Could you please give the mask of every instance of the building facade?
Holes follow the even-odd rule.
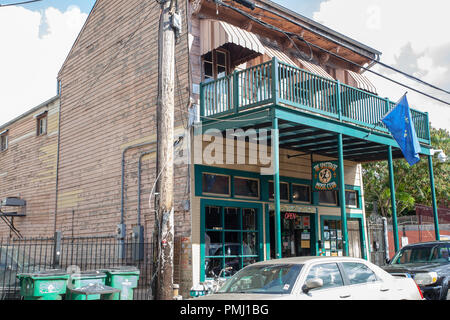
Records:
[[[256,1],[253,10],[239,5],[200,0],[176,2],[182,21],[180,34],[177,38],[175,61],[175,183],[175,235],[180,242],[175,261],[182,292],[186,293],[192,285],[205,280],[229,265],[233,273],[255,261],[301,255],[349,255],[365,258],[370,257],[364,206],[364,189],[361,163],[402,157],[395,141],[385,127],[371,128],[396,104],[377,95],[376,89],[362,73],[361,65],[370,68],[381,53],[267,0]],[[119,238],[143,229],[146,237],[151,238],[155,228],[155,185],[160,170],[156,165],[160,5],[153,1],[115,1],[97,0],[58,75],[60,91],[58,96],[14,122],[1,127],[2,135],[8,134],[8,149],[0,153],[0,162],[10,169],[2,171],[1,197],[19,197],[26,200],[27,217],[16,218],[15,224],[25,236],[50,235],[56,230],[77,236],[120,234]],[[431,155],[427,114],[413,110],[413,118],[424,155]],[[47,109],[47,135],[40,141],[34,127],[40,122],[32,118]],[[37,182],[10,174],[21,170]],[[10,229],[0,226],[2,236]]]

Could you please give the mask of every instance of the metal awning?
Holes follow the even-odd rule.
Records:
[[[200,22],[200,31],[201,35],[200,39],[201,51],[201,56],[226,44],[231,43],[248,49],[261,54],[265,54],[265,48],[256,35],[252,33],[237,27],[225,22],[216,20],[205,19]]]
[[[334,79],[329,73],[325,71],[325,69],[320,66],[313,63],[300,58],[297,58],[298,61],[304,69],[312,73],[331,80],[335,80]]]
[[[286,54],[275,44],[262,41],[263,44],[265,49],[265,54],[271,58],[275,57],[279,60],[285,63],[293,66],[297,66],[297,64]]]
[[[350,80],[353,80],[354,82],[353,86],[359,89],[372,93],[377,94],[377,91],[375,87],[366,76],[357,73],[349,70],[346,70],[346,71],[350,78]]]

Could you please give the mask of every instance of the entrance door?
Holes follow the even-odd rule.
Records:
[[[361,251],[362,253],[361,247],[360,226],[360,220],[358,219],[349,219],[347,222],[348,233],[349,251],[349,256],[357,258],[361,258]]]
[[[311,256],[311,237],[312,239],[311,230],[312,232],[311,223],[311,219],[309,215],[305,214],[289,212],[281,212],[281,219],[282,257]],[[271,258],[275,259],[275,252],[276,248],[275,243],[275,219],[274,212],[270,211],[270,224]]]

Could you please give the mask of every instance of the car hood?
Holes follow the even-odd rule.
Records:
[[[412,274],[424,272],[437,272],[438,274],[443,273],[448,273],[450,270],[450,263],[415,263],[413,264],[387,265],[382,268],[389,273],[408,273]]]
[[[240,293],[229,293],[219,294],[215,294],[194,298],[191,300],[278,300],[289,299],[290,295],[282,294],[262,294]]]

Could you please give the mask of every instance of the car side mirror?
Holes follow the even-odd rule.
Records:
[[[303,286],[302,289],[303,292],[307,294],[310,290],[322,287],[323,285],[323,280],[319,278],[315,278],[307,281],[306,282]]]

